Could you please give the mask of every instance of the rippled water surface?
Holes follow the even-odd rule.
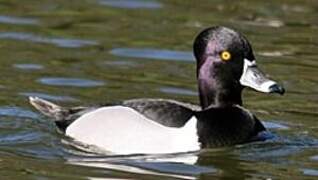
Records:
[[[38,1],[0,0],[0,167],[1,179],[100,179],[104,178],[125,179],[288,179],[318,179],[318,103],[318,2],[311,0],[293,0],[267,1],[255,0],[233,1],[202,0],[196,1],[166,0],[102,0],[52,1],[46,0]],[[68,106],[110,102],[123,99],[146,97],[171,98],[198,104],[195,74],[195,62],[192,55],[192,43],[195,36],[201,29],[212,25],[225,25],[236,29],[244,33],[253,45],[258,63],[262,69],[284,85],[287,90],[286,96],[267,95],[248,90],[244,91],[244,104],[263,121],[265,125],[275,136],[272,140],[219,149],[204,150],[200,152],[182,154],[117,156],[104,154],[93,154],[73,145],[71,140],[57,132],[52,121],[41,115],[28,104],[27,96],[38,96]]]

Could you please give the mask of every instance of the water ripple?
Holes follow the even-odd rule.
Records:
[[[106,61],[108,62],[104,62],[103,65],[112,66],[116,66],[122,68],[127,68],[136,67],[137,65],[137,63],[130,61]]]
[[[275,122],[263,122],[264,126],[268,129],[279,129],[284,130],[289,129],[289,127],[285,125]]]
[[[24,131],[22,132],[16,132],[15,134],[1,135],[0,142],[1,145],[10,144],[24,143],[29,142],[35,142],[35,140],[40,140],[41,138],[37,132],[30,132]]]
[[[101,81],[97,81],[93,80],[76,78],[70,78],[52,77],[44,77],[39,79],[38,78],[38,83],[39,82],[46,85],[61,86],[65,86],[82,87],[90,87],[103,86],[105,83]]]
[[[164,50],[157,49],[143,48],[118,48],[110,50],[110,53],[117,56],[127,57],[140,58],[145,58],[163,60],[172,60],[190,62],[194,62],[194,58],[191,52],[180,51]]]
[[[313,156],[309,159],[316,161],[318,161],[318,155],[314,155],[316,156]]]
[[[42,65],[38,64],[15,64],[12,66],[18,69],[29,70],[40,70],[44,68]]]
[[[296,154],[302,151],[307,148],[312,149],[318,147],[318,140],[312,137],[299,135],[295,136],[280,136],[276,134],[275,137],[269,140],[239,145],[240,148],[237,149],[242,159],[246,159],[256,161],[264,161],[269,162],[282,163],[287,164],[286,157]]]
[[[18,17],[14,17],[10,16],[0,15],[0,23],[12,24],[21,25],[35,25],[39,24],[39,21],[35,19],[30,18]]]
[[[314,169],[302,168],[304,169],[301,169],[305,175],[314,176],[318,177],[318,170]]]
[[[0,108],[0,115],[3,116],[19,117],[30,118],[37,118],[38,116],[37,114],[31,111],[26,110],[22,108],[13,106],[14,107],[8,106],[3,106],[1,107]]]
[[[279,57],[287,55],[291,55],[294,53],[290,51],[266,51],[262,52],[256,53],[262,56],[269,57]]]
[[[89,40],[71,39],[57,38],[52,38],[44,37],[36,35],[30,33],[16,32],[4,32],[0,33],[0,39],[9,39],[14,40],[27,41],[37,43],[44,43],[56,45],[57,47],[68,48],[78,48],[86,46],[98,45],[99,44],[95,41]]]
[[[159,88],[160,91],[168,94],[186,95],[191,96],[197,96],[198,94],[197,92],[190,90],[181,88],[169,87],[163,87]]]
[[[162,4],[156,1],[150,0],[100,0],[99,3],[103,5],[119,8],[135,9],[139,8],[152,9],[157,9],[162,7]]]
[[[267,19],[257,18],[259,19],[251,20],[252,21],[242,20],[243,21],[238,20],[237,22],[239,22],[243,24],[254,26],[264,26],[276,28],[279,28],[285,25],[286,24],[282,21],[277,19]]]

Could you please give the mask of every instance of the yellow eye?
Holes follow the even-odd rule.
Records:
[[[221,59],[225,61],[227,61],[231,59],[231,55],[230,52],[226,51],[223,51],[221,54]]]

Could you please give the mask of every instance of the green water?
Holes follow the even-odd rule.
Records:
[[[171,0],[95,0],[72,0],[68,1],[32,0],[25,1],[15,0],[0,0],[0,179],[100,179],[104,178],[125,179],[267,179],[318,179],[318,126],[317,122],[318,108],[318,3],[313,0],[291,0],[269,1],[253,0],[235,1],[207,0],[193,1]],[[213,25],[223,25],[237,29],[247,36],[253,46],[259,66],[267,73],[285,86],[287,92],[284,97],[259,93],[249,90],[244,91],[244,104],[263,121],[270,131],[277,136],[274,140],[186,154],[154,156],[111,156],[90,154],[71,146],[70,140],[57,132],[53,123],[34,110],[27,102],[27,95],[39,96],[67,106],[110,102],[123,99],[146,97],[171,98],[198,104],[195,75],[195,64],[191,53],[193,39],[200,30]]]

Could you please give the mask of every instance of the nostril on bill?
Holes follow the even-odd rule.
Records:
[[[275,85],[272,85],[269,87],[270,93],[280,93],[278,94],[283,95],[285,93],[285,89],[281,86],[277,84],[273,84]]]

